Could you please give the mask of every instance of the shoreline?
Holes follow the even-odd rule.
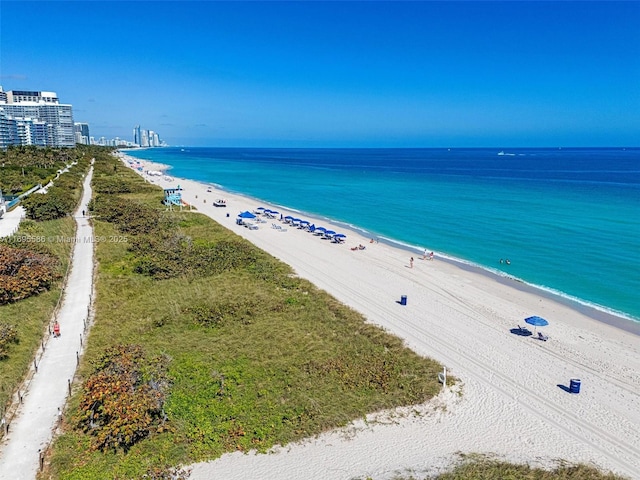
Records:
[[[291,478],[277,472],[295,472],[299,478],[392,478],[392,473],[408,469],[413,473],[433,471],[433,466],[449,467],[457,452],[490,454],[511,462],[552,466],[555,459],[591,464],[620,473],[640,478],[640,434],[626,425],[640,424],[640,344],[637,335],[594,318],[530,286],[436,256],[435,261],[422,261],[416,252],[414,266],[409,265],[411,250],[383,242],[371,244],[364,234],[337,223],[304,215],[309,220],[348,234],[346,245],[332,244],[288,225],[286,233],[273,228],[271,219],[254,231],[234,224],[238,212],[256,209],[259,205],[289,213],[293,211],[196,181],[176,177],[172,182],[142,174],[145,179],[164,188],[181,184],[183,198],[200,212],[291,266],[298,276],[305,278],[344,304],[362,313],[366,320],[399,337],[418,354],[437,359],[460,381],[458,393],[448,388],[426,406],[417,407],[421,412],[440,404],[436,413],[413,415],[383,424],[352,423],[353,436],[336,430],[298,444],[281,447],[275,455],[230,453],[210,462],[194,465],[194,480],[218,475],[227,478],[256,478],[256,471],[267,472],[259,477],[270,480]],[[542,330],[550,339],[545,342],[515,333],[517,324],[534,313],[548,319],[551,324]],[[583,392],[576,396],[568,393],[569,378],[582,378]],[[228,208],[216,208],[211,203],[218,198],[226,198]],[[367,247],[363,252],[349,250],[360,243]],[[152,162],[131,158],[133,162],[151,166]],[[408,296],[408,304],[401,306],[400,295]],[[343,473],[327,474],[330,469],[339,469]],[[118,157],[128,166],[126,158],[121,153]]]

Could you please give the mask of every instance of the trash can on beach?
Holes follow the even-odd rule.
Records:
[[[580,393],[581,381],[582,380],[573,378],[571,379],[570,380],[570,393],[574,393],[576,394]]]
[[[402,295],[401,297],[400,304],[403,305],[407,305],[407,297],[406,295]]]

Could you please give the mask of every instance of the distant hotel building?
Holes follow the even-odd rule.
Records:
[[[35,91],[12,91],[4,92],[0,86],[0,148],[5,148],[11,145],[32,145],[48,147],[75,147],[75,140],[74,125],[71,104],[60,104],[55,92]]]
[[[133,143],[138,146],[143,147],[158,147],[166,145],[161,141],[158,134],[152,130],[145,130],[141,129],[140,125],[136,125],[133,130]]]
[[[87,123],[83,123],[75,122],[74,127],[75,143],[86,145],[90,144],[89,126]]]

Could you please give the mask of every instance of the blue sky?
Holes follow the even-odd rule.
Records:
[[[134,124],[156,131],[171,145],[292,147],[639,146],[640,136],[640,2],[249,2],[89,1],[2,1],[0,7],[0,84],[5,88],[56,91],[62,102],[74,105],[74,121],[89,122],[92,135],[131,139]]]

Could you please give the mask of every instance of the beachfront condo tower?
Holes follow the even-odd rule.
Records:
[[[0,86],[0,148],[5,148],[11,145],[31,145],[47,147],[75,147],[75,138],[72,108],[71,104],[60,104],[56,92],[34,91],[23,91],[15,90],[4,92]]]

